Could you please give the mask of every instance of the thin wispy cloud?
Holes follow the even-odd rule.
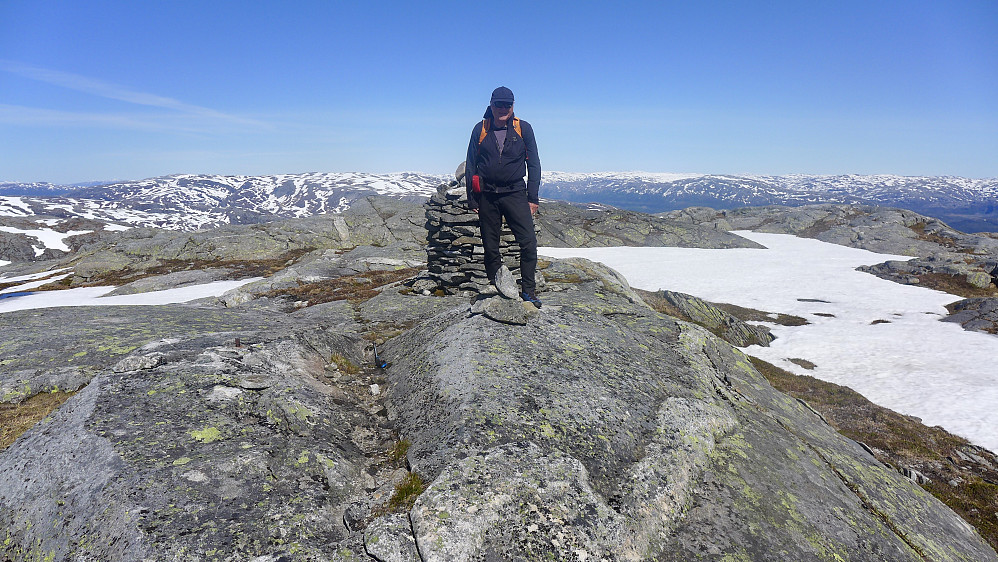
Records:
[[[170,110],[172,115],[182,115],[210,121],[216,124],[220,122],[244,126],[269,128],[268,124],[260,121],[226,113],[214,109],[186,103],[172,98],[149,93],[135,91],[121,86],[77,74],[27,65],[19,62],[0,59],[0,70],[20,77],[107,99],[115,100],[141,106]],[[68,122],[102,121],[92,114],[81,114],[74,118],[72,112],[64,112],[52,110],[37,109],[33,112],[28,112],[24,117],[37,116],[43,121],[56,122],[55,117],[61,115]],[[118,122],[127,123],[131,118],[111,115],[102,120],[107,124]],[[206,126],[202,123],[201,130]]]
[[[152,115],[67,111],[6,104],[0,103],[0,124],[31,126],[91,127],[138,130],[157,132],[169,131],[187,133],[203,133],[209,127],[203,118],[187,114],[177,115]]]

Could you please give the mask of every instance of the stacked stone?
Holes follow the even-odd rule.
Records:
[[[443,291],[449,294],[464,292],[476,293],[489,292],[490,284],[485,271],[484,255],[477,214],[467,208],[466,188],[455,180],[447,184],[442,184],[425,205],[426,227],[428,232],[427,265],[429,276]],[[505,265],[519,278],[520,250],[511,231],[504,223],[500,239],[500,249]]]

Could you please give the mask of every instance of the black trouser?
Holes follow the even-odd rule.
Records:
[[[500,193],[482,192],[480,199],[479,219],[484,249],[486,272],[490,280],[495,280],[495,275],[503,264],[499,249],[502,220],[504,216],[521,250],[520,262],[521,290],[531,294],[535,293],[535,274],[537,259],[537,244],[532,217],[527,199],[527,194],[524,189],[512,192]]]

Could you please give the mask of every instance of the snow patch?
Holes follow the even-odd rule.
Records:
[[[4,226],[0,226],[0,231],[24,235],[35,238],[41,242],[41,248],[33,246],[37,255],[43,254],[46,248],[61,250],[67,252],[71,251],[70,247],[63,241],[67,238],[76,235],[89,233],[94,231],[89,230],[81,231],[70,231],[63,233],[48,229],[27,230]]]
[[[119,305],[136,306],[161,305],[181,303],[203,298],[219,296],[230,290],[237,288],[245,284],[261,280],[263,278],[251,278],[234,281],[221,281],[172,289],[129,295],[103,296],[117,288],[112,286],[98,287],[86,287],[54,291],[37,292],[0,300],[0,313],[31,309],[70,306],[115,306]]]
[[[804,326],[771,326],[776,339],[769,347],[751,346],[744,351],[796,374],[806,375],[850,387],[877,404],[907,415],[918,416],[928,426],[938,425],[992,451],[998,451],[998,371],[994,367],[994,357],[998,357],[998,336],[963,330],[958,324],[939,321],[948,314],[945,305],[960,299],[953,295],[917,286],[905,286],[854,270],[861,265],[871,265],[890,260],[910,260],[911,256],[886,255],[788,235],[735,232],[762,245],[767,249],[611,248],[572,249],[540,248],[539,253],[558,258],[577,256],[604,263],[620,272],[633,287],[654,291],[664,289],[686,293],[711,301],[804,317],[811,323]],[[789,361],[796,357],[817,364],[809,371]]]

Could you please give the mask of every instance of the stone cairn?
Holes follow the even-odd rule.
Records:
[[[448,294],[468,293],[475,294],[495,294],[495,290],[490,284],[485,271],[484,255],[477,214],[468,209],[466,190],[462,181],[453,181],[438,186],[437,191],[425,205],[427,236],[427,266],[429,277],[438,289]],[[500,250],[505,264],[515,276],[519,277],[520,250],[511,231],[504,223],[501,233]],[[463,166],[458,171],[463,179]],[[535,232],[539,230],[535,222]]]

